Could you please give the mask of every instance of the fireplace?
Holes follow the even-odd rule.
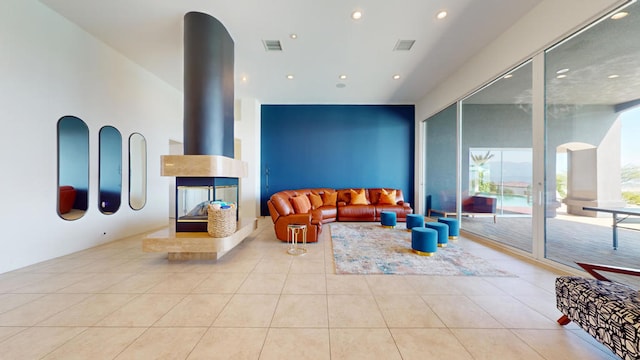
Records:
[[[208,232],[208,206],[211,200],[239,204],[239,179],[248,177],[248,164],[234,157],[234,67],[234,45],[230,35],[219,21],[205,13],[191,12],[185,15],[184,30],[184,155],[161,155],[161,176],[176,177],[176,226],[150,234],[143,240],[143,252],[168,252],[168,260],[207,259],[218,259],[239,244],[257,228],[257,219],[249,217],[240,218],[236,205],[236,222],[235,232],[225,237],[213,237]]]
[[[208,215],[207,210],[209,204],[214,201],[237,204],[238,202],[238,178],[211,177],[176,177],[176,231],[181,232],[207,232]],[[238,215],[236,212],[236,220]]]
[[[206,14],[197,12],[190,12],[185,15],[184,32],[184,120],[183,124],[184,148],[184,155],[174,155],[162,156],[162,176],[176,176],[176,232],[207,232],[207,207],[213,200],[236,204],[236,210],[239,198],[239,178],[247,176],[247,164],[234,158],[234,46],[232,38],[224,26],[216,19]]]

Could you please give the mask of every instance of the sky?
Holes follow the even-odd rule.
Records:
[[[625,112],[621,116],[622,127],[621,144],[621,165],[632,164],[640,166],[640,107],[637,107]]]

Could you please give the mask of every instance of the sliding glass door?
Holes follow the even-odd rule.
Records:
[[[427,119],[425,126],[425,168],[425,215],[429,214],[429,210],[456,212],[457,145],[457,116],[456,103]]]
[[[545,165],[547,189],[545,220],[546,225],[545,258],[575,267],[575,261],[603,263],[621,266],[636,267],[640,264],[640,245],[637,220],[621,223],[618,230],[619,248],[614,251],[613,244],[612,217],[610,213],[585,210],[585,206],[595,208],[638,207],[640,202],[640,112],[637,108],[640,103],[640,43],[637,39],[640,29],[640,3],[634,3],[626,8],[605,17],[600,21],[545,52],[545,77],[546,109],[545,120],[546,142],[546,156]]]
[[[532,111],[531,104],[532,82],[532,63],[528,61],[472,95],[461,101],[461,208],[462,228],[467,231],[530,253],[532,252],[532,224],[531,217],[532,195]],[[507,232],[515,229],[519,230],[506,236]]]
[[[535,258],[577,267],[576,262],[594,262],[634,268],[640,266],[640,216],[632,216],[623,220],[613,229],[614,218],[608,209],[623,207],[640,209],[640,64],[640,2],[631,2],[619,9],[499,77],[489,84],[427,120],[425,192],[432,198],[428,204],[432,210],[456,213],[461,219],[462,230],[531,254]],[[613,246],[614,233],[618,240],[618,249]]]

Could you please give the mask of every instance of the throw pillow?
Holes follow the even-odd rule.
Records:
[[[350,204],[353,205],[368,205],[368,202],[366,198],[365,190],[363,189],[357,192],[355,190],[351,189],[350,190],[351,197]]]
[[[292,204],[294,208],[295,213],[300,214],[308,213],[311,209],[311,204],[308,197],[304,195],[300,195],[292,198],[291,197]]]
[[[337,198],[337,192],[331,192],[325,191],[322,195],[323,205],[326,206],[336,206]]]
[[[323,201],[320,195],[314,193],[310,193],[309,195],[309,199],[311,204],[311,208],[314,209],[316,209],[322,206],[323,205]]]
[[[384,189],[382,189],[380,197],[378,203],[380,204],[384,204],[395,205],[396,203],[396,190],[392,190],[391,192],[388,192]]]

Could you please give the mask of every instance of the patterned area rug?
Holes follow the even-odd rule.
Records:
[[[383,228],[380,224],[372,223],[333,223],[330,227],[336,270],[336,274],[364,274],[433,275],[468,276],[515,276],[506,271],[498,269],[487,261],[469,253],[450,241],[447,247],[441,248],[432,256],[419,256],[411,251],[411,233],[406,231],[403,223],[394,229]]]

